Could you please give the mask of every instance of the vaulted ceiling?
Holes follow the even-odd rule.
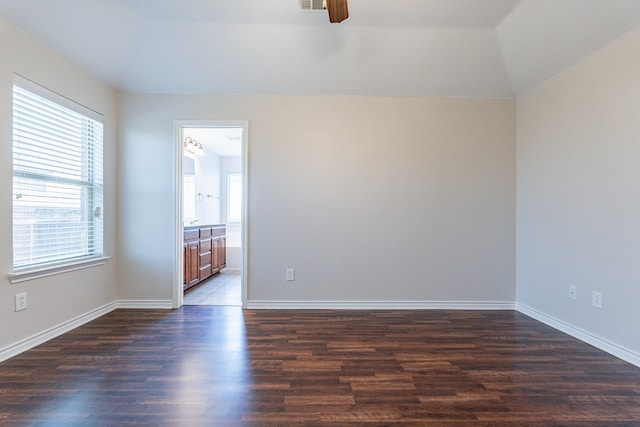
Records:
[[[245,93],[410,96],[492,97],[511,98],[524,92],[640,24],[640,0],[349,0],[349,19],[339,24],[329,24],[326,12],[301,12],[297,0],[0,0],[0,17],[30,34],[100,79],[123,91],[148,93],[241,94]]]

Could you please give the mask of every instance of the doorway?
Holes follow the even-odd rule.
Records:
[[[247,133],[248,123],[244,121],[176,121],[176,134],[178,143],[177,168],[178,209],[177,234],[178,249],[176,283],[174,289],[174,308],[184,305],[236,305],[245,306],[246,296],[246,246],[247,154]]]

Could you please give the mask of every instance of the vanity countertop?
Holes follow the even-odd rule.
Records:
[[[184,226],[184,230],[190,230],[202,228],[215,228],[224,227],[227,225],[225,224],[196,224],[194,225]]]

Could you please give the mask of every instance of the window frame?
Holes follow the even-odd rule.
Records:
[[[242,190],[243,192],[242,183],[242,174],[238,172],[229,172],[227,175],[227,223],[240,223],[242,220]],[[232,204],[231,202],[232,198],[232,189],[231,191],[233,181],[238,181],[240,188],[239,200],[240,208],[239,216],[236,218],[231,218]]]
[[[91,237],[99,239],[86,247],[87,251],[78,256],[62,257],[48,261],[43,261],[22,265],[16,265],[15,258],[15,203],[16,197],[12,197],[12,271],[9,275],[10,283],[17,283],[42,277],[91,267],[97,265],[105,264],[110,257],[104,255],[104,184],[103,157],[104,124],[102,115],[96,112],[19,75],[14,74],[12,96],[15,103],[15,86],[82,116],[94,122],[100,123],[102,130],[97,154],[99,158],[99,168],[98,183],[95,182],[95,166],[84,157],[80,159],[82,171],[89,171],[90,177],[86,178],[86,182],[79,178],[76,183],[66,183],[70,188],[75,187],[82,193],[86,191],[86,195],[80,195],[81,204],[91,204],[92,208],[91,214],[86,212],[82,224],[86,232],[98,234]],[[16,169],[15,158],[15,152],[18,146],[15,139],[16,109],[12,103],[12,160],[12,179],[15,183],[16,176],[20,176],[24,179],[29,179],[29,171]],[[54,183],[54,171],[44,171],[50,174],[43,173],[33,182]],[[96,216],[92,215],[94,208],[100,208],[99,223],[95,224]],[[94,192],[99,190],[100,206],[93,205],[96,199]],[[92,161],[96,153],[91,152]]]

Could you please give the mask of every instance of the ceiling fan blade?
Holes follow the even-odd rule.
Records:
[[[349,17],[348,9],[347,0],[326,0],[327,7],[329,15],[329,19],[331,23],[337,23],[341,22]]]

